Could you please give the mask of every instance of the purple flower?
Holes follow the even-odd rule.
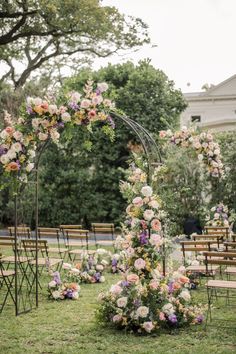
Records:
[[[175,314],[172,314],[168,316],[169,321],[173,324],[176,324],[177,322],[177,318]]]
[[[57,285],[60,285],[61,283],[60,273],[56,271],[55,273],[54,271],[53,278],[54,282],[55,281]]]
[[[135,299],[133,302],[134,306],[138,308],[139,307],[141,306],[141,300],[139,299]]]
[[[127,281],[122,281],[121,283],[122,287],[126,287],[130,285],[131,284]]]
[[[0,156],[4,155],[7,151],[7,149],[2,147],[1,145],[0,148]]]
[[[112,266],[115,267],[117,266],[118,262],[114,257],[112,260]]]
[[[99,282],[101,277],[101,274],[98,272],[94,274],[94,279],[95,277],[96,282]]]
[[[174,291],[173,286],[173,282],[170,282],[168,285],[168,292],[171,293]]]
[[[66,298],[71,299],[73,298],[73,291],[71,290],[67,290],[67,292],[65,296]]]
[[[147,234],[145,229],[140,235],[140,241],[141,245],[144,245],[148,243]]]
[[[26,110],[28,114],[33,114],[34,116],[35,112],[33,110],[31,106],[28,106],[26,109]]]
[[[109,115],[107,119],[109,125],[113,128],[111,129],[115,129],[115,124],[113,120]]]
[[[198,315],[196,319],[198,323],[202,323],[204,318],[203,315]]]
[[[79,109],[79,105],[77,103],[73,102],[69,102],[69,104],[68,104],[70,108],[74,110],[78,110]]]

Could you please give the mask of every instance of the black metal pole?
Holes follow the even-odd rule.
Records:
[[[18,308],[18,271],[17,252],[17,222],[18,224],[17,215],[17,188],[16,186],[16,190],[14,192],[14,254],[15,260],[14,258],[15,266],[15,313],[16,317],[19,313]],[[17,183],[16,182],[16,184],[17,187]]]
[[[39,185],[38,187],[39,182],[38,177],[38,166],[39,164],[37,162],[35,171],[36,175],[36,179],[35,200],[35,230],[36,248],[36,277],[35,275],[36,283],[36,306],[37,308],[39,303],[38,288],[38,209],[39,211],[38,204],[38,193]]]

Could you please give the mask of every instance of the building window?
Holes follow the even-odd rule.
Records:
[[[194,115],[192,116],[191,117],[191,122],[197,123],[195,122],[201,122],[201,116],[199,115]]]

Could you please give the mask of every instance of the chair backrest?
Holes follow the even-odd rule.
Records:
[[[226,249],[226,251],[233,251],[235,250],[236,252],[236,241],[226,241],[228,242],[224,242],[224,245]]]
[[[93,234],[94,232],[95,237],[100,234],[101,235],[108,236],[112,236],[112,239],[114,239],[114,236],[115,228],[113,223],[92,223],[91,226]]]
[[[45,252],[48,257],[48,247],[47,240],[38,240],[38,245],[36,240],[30,240],[26,239],[21,241],[22,245],[23,248],[26,254],[30,254],[31,255],[36,253],[36,250],[37,248],[39,253],[40,251],[43,255]]]
[[[194,252],[196,257],[199,252],[210,251],[213,247],[213,246],[216,242],[213,240],[199,240],[197,241],[181,241],[180,243],[182,247],[183,258],[185,259],[186,253],[187,252]]]
[[[205,261],[206,267],[211,264],[220,265],[225,265],[236,266],[236,252],[230,252],[232,251],[226,252],[222,252],[206,251],[208,252],[203,252],[203,253],[205,257]]]
[[[12,236],[0,236],[0,247],[3,248],[11,248],[13,249],[15,245],[15,238]]]
[[[39,227],[38,230],[38,235],[39,239],[50,238],[57,239],[58,242],[60,235],[60,229],[58,228],[51,228]]]
[[[217,226],[205,226],[204,229],[205,233],[208,234],[220,235],[225,236],[226,239],[228,239],[229,235],[229,227]]]
[[[77,229],[64,229],[65,234],[69,244],[71,242],[69,241],[84,240],[88,240],[89,234],[89,230]]]
[[[31,238],[31,229],[29,227],[21,226],[23,227],[20,226],[16,228],[17,237],[22,238]],[[8,227],[8,229],[10,236],[14,236],[15,234],[15,228],[14,226],[12,227]]]

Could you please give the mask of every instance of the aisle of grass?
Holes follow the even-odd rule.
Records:
[[[40,300],[40,305],[38,309],[34,310],[30,313],[22,315],[16,318],[13,314],[13,309],[7,308],[0,317],[1,325],[0,348],[0,353],[6,354],[11,353],[88,353],[133,353],[148,353],[164,353],[236,353],[236,328],[230,330],[222,328],[218,323],[218,327],[210,326],[205,333],[203,326],[199,326],[181,330],[170,333],[163,333],[158,336],[137,336],[102,327],[95,319],[95,312],[98,305],[97,297],[100,291],[107,288],[118,279],[118,276],[106,274],[107,282],[102,284],[81,285],[81,298],[77,301],[68,301],[54,302],[48,300],[46,286],[48,278],[44,281],[45,289]],[[194,291],[194,296],[198,302],[206,302],[206,296],[205,292]],[[221,310],[221,315],[226,319],[231,315]],[[220,310],[216,310],[218,315]]]

